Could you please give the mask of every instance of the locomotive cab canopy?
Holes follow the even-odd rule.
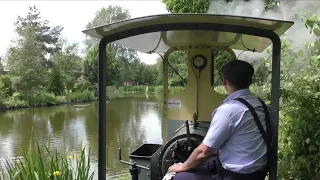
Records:
[[[130,159],[138,164],[133,166],[141,169],[139,173],[139,179],[162,179],[171,163],[185,160],[192,151],[201,142],[209,127],[213,110],[221,104],[226,96],[218,93],[212,87],[211,71],[214,65],[212,59],[214,55],[213,50],[228,51],[236,61],[234,50],[252,50],[258,53],[262,52],[272,44],[272,53],[271,128],[273,140],[274,154],[272,167],[269,178],[271,180],[277,179],[278,124],[279,116],[280,76],[280,56],[281,46],[280,37],[292,26],[294,22],[238,16],[206,14],[164,14],[131,19],[82,31],[88,35],[101,39],[99,46],[99,147],[98,173],[99,179],[106,179],[106,127],[108,115],[106,113],[106,67],[107,63],[106,52],[106,44],[114,43],[145,53],[158,53],[163,55],[163,89],[162,144],[144,144],[129,155]],[[169,57],[171,53],[178,50],[184,50],[187,55],[188,80],[185,89],[178,93],[168,93],[168,81]],[[172,150],[176,151],[181,156],[175,157]]]

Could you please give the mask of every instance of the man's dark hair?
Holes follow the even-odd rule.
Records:
[[[254,69],[252,65],[247,62],[240,60],[234,60],[225,64],[222,68],[222,74],[224,79],[228,80],[231,86],[237,89],[244,89],[249,87],[252,82],[252,77],[254,73]]]

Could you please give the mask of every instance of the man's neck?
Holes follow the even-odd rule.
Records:
[[[227,92],[228,92],[229,95],[234,93],[235,92],[240,91],[238,90],[249,89],[249,88],[238,89],[234,88],[228,88]]]
[[[241,89],[229,88],[228,89],[228,93],[229,95]]]

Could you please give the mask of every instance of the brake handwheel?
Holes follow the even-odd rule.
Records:
[[[160,152],[159,172],[161,177],[166,174],[169,167],[175,163],[182,163],[186,161],[194,150],[196,148],[200,145],[204,137],[200,135],[194,134],[184,134],[175,137],[168,142],[164,147],[161,153]]]

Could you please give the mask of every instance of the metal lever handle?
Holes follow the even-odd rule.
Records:
[[[187,134],[187,141],[188,151],[190,152],[192,147],[190,146],[192,146],[191,143],[191,139],[189,125],[188,121],[185,121]]]
[[[122,163],[129,165],[138,167],[146,170],[151,170],[149,168],[144,166],[138,165],[137,166],[136,162],[130,163],[131,162],[127,162],[123,160],[122,161],[121,154],[121,148],[119,148],[119,161]]]

